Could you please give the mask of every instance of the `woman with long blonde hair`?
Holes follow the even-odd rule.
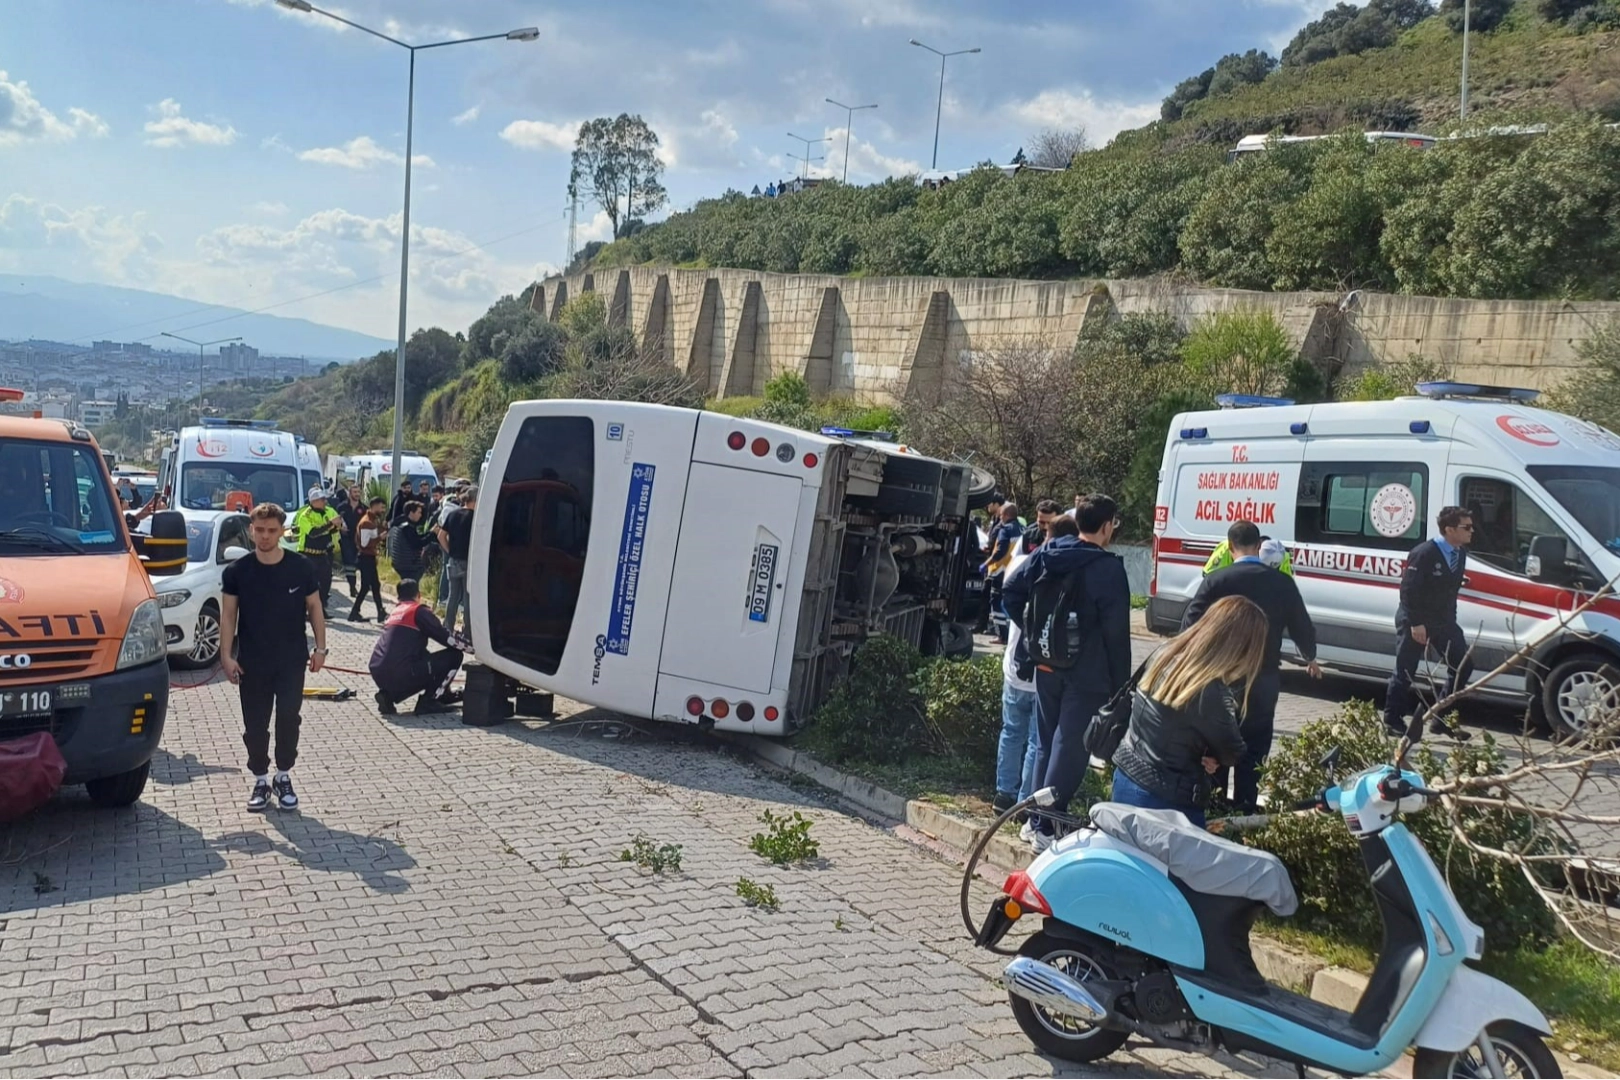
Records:
[[[1111,798],[1115,802],[1147,808],[1178,810],[1202,828],[1212,772],[1240,761],[1247,749],[1237,721],[1241,714],[1233,690],[1241,684],[1245,698],[1263,665],[1268,623],[1262,608],[1246,598],[1231,595],[1213,604],[1201,620],[1162,649],[1149,666],[1133,696],[1130,726],[1114,755],[1115,770]]]

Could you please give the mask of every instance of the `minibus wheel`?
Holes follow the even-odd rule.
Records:
[[[1614,725],[1620,705],[1620,672],[1605,653],[1585,652],[1570,657],[1557,664],[1542,682],[1540,704],[1546,720],[1555,736],[1567,739],[1580,739],[1591,736],[1598,728]]]

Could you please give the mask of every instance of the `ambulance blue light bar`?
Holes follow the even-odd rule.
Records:
[[[1526,404],[1533,402],[1540,396],[1540,391],[1528,388],[1506,387],[1448,381],[1429,381],[1416,384],[1415,388],[1419,395],[1435,399],[1455,397],[1494,399]]]
[[[1295,400],[1254,395],[1229,393],[1216,396],[1216,402],[1222,408],[1248,408],[1289,406],[1295,404]]]
[[[1207,428],[1184,428],[1179,431],[1180,438],[1188,440],[1200,440],[1207,437]]]

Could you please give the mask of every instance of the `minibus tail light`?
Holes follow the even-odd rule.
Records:
[[[736,715],[739,720],[745,722],[751,722],[755,715],[755,709],[751,702],[740,702],[736,707]]]
[[[763,437],[759,437],[754,439],[751,445],[751,450],[754,455],[758,457],[764,457],[770,452],[771,446],[770,441]]]
[[[779,717],[779,710],[774,706],[767,706],[763,712],[764,717],[766,721],[775,722]]]
[[[727,717],[730,713],[730,707],[728,702],[724,699],[715,699],[710,706],[710,712],[713,717],[717,719],[722,719]]]
[[[704,701],[699,697],[693,696],[688,699],[686,703],[686,711],[693,716],[701,716],[704,710]]]
[[[802,460],[806,468],[815,468],[819,462],[817,455],[813,453],[806,453]]]
[[[730,449],[734,451],[742,450],[747,442],[746,437],[741,431],[733,431],[728,437],[727,442]]]

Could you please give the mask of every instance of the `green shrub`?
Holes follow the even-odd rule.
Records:
[[[759,908],[768,912],[775,912],[779,910],[780,904],[773,887],[767,884],[763,885],[746,878],[740,878],[735,885],[735,891],[747,906]]]
[[[1367,368],[1340,390],[1337,398],[1348,401],[1373,401],[1388,400],[1413,394],[1417,383],[1425,381],[1446,379],[1450,371],[1443,363],[1423,357],[1419,354],[1412,354],[1404,361],[1375,364]]]
[[[1277,854],[1287,865],[1301,904],[1294,924],[1373,949],[1381,943],[1382,928],[1358,845],[1338,814],[1282,814],[1265,829],[1243,836],[1245,842]],[[1402,819],[1428,850],[1466,912],[1498,945],[1543,943],[1553,937],[1553,919],[1544,902],[1516,869],[1502,862],[1475,855],[1455,840],[1446,811],[1435,806]],[[1328,782],[1318,763],[1335,745],[1341,750],[1337,778],[1345,781],[1361,769],[1393,759],[1393,740],[1384,734],[1380,713],[1368,702],[1350,701],[1333,717],[1308,723],[1297,737],[1274,749],[1262,775],[1262,791],[1271,807],[1286,806],[1313,795]],[[1447,748],[1444,761],[1424,743],[1412,756],[1409,765],[1434,785],[1460,775],[1485,775],[1503,771],[1503,755],[1489,735],[1479,742]],[[1529,819],[1497,811],[1467,810],[1459,823],[1474,841],[1494,848],[1524,849],[1532,844]]]
[[[900,638],[884,635],[868,639],[855,651],[849,676],[836,685],[826,701],[816,713],[805,737],[807,744],[836,763],[853,758],[879,762],[901,761],[918,750],[924,734],[924,705],[915,685],[915,674],[922,665],[921,653]]]
[[[811,861],[819,855],[819,844],[809,836],[813,821],[797,811],[788,814],[775,814],[769,810],[761,812],[760,819],[768,831],[754,834],[749,844],[749,849],[777,866]]]
[[[992,768],[995,764],[1000,725],[1003,673],[1000,656],[979,656],[965,662],[938,658],[926,664],[916,675],[917,692],[922,699],[930,733],[941,752]]]

